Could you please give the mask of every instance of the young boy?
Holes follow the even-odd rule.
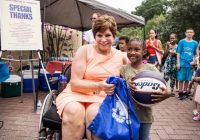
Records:
[[[192,28],[188,28],[185,33],[186,38],[179,41],[177,49],[177,71],[178,69],[177,75],[177,79],[179,82],[179,94],[178,98],[179,100],[183,100],[184,98],[189,99],[190,99],[189,94],[186,92],[187,90],[188,85],[192,78],[193,70],[190,64],[193,60],[194,56],[196,59],[196,52],[198,52],[198,45],[197,41],[193,40],[193,38],[194,34],[195,34],[193,29]],[[183,87],[184,85],[184,89]]]
[[[126,58],[128,62],[127,53],[127,45],[130,39],[126,36],[121,36],[119,39],[119,48],[123,55],[126,57]]]

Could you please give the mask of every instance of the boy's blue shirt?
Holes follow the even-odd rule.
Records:
[[[178,46],[176,51],[179,53],[180,53],[180,67],[188,67],[192,68],[190,64],[193,60],[194,59],[194,55],[196,55],[196,50],[198,46],[198,42],[194,40],[193,40],[189,42],[184,39],[183,39],[179,41]]]

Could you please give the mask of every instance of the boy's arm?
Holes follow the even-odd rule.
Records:
[[[200,77],[196,77],[193,79],[197,82],[200,82]]]
[[[198,56],[199,52],[199,44],[196,50],[196,55],[195,53],[194,58],[195,60]]]
[[[181,53],[177,52],[177,69],[180,69],[180,54]]]
[[[198,68],[195,74],[194,80],[198,82],[200,82],[200,68]]]
[[[176,57],[177,59],[177,68],[179,71],[180,67],[180,54],[182,50],[182,41],[179,41],[176,52],[177,52],[176,55],[177,53]]]

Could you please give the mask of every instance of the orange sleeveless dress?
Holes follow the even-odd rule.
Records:
[[[92,44],[88,44],[87,47],[87,55],[86,70],[84,75],[83,80],[92,81],[96,82],[105,80],[110,76],[119,76],[121,67],[122,67],[123,63],[123,58],[122,53],[116,50],[116,53],[111,57],[103,55],[100,54],[95,51]],[[84,93],[72,92],[71,89],[70,83],[68,83],[67,87],[62,91],[56,99],[56,104],[60,118],[62,119],[62,113],[64,108],[66,104],[72,101],[85,102],[91,102],[91,103],[95,102],[102,103],[107,94],[103,91],[100,92],[100,94],[94,95],[93,92]]]

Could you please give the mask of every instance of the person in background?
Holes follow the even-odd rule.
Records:
[[[197,53],[195,52],[198,52],[198,45],[197,41],[193,40],[193,37],[195,33],[193,29],[191,28],[187,28],[185,34],[186,38],[183,39],[179,41],[177,49],[177,79],[179,82],[179,94],[178,99],[180,100],[187,99],[191,99],[188,93],[187,92],[188,85],[192,78],[193,72],[193,70],[190,64],[196,56]]]
[[[195,101],[196,106],[197,104],[195,100],[194,101],[195,95],[196,95],[200,93],[200,68],[199,66],[197,70],[194,78],[195,82],[195,93],[193,97],[193,106]],[[198,121],[200,121],[200,114],[197,112],[198,115],[197,116],[193,118],[193,120]],[[198,57],[198,63],[196,64],[200,65],[200,62],[199,64],[200,60],[200,57]],[[194,111],[193,112],[194,114]]]
[[[188,88],[188,92],[189,94],[193,84],[194,88],[194,92],[192,100],[193,102],[193,115],[195,116],[199,115],[199,112],[197,108],[197,102],[195,100],[195,96],[197,92],[196,90],[198,85],[198,82],[194,80],[196,79],[194,77],[190,83],[189,87]],[[199,62],[200,58],[200,43],[199,41],[198,52],[198,57],[196,57],[194,61],[190,63],[193,68],[194,72],[195,74],[198,68],[199,70],[200,66],[200,60]]]
[[[166,57],[165,63],[164,66],[164,78],[167,83],[170,79],[171,94],[172,92],[171,96],[174,97],[175,95],[175,93],[173,93],[174,88],[175,84],[177,71],[176,66],[176,51],[177,45],[176,40],[177,42],[177,38],[176,34],[172,33],[170,36],[170,42],[169,40],[166,44],[164,55],[164,57]]]
[[[103,101],[107,95],[112,95],[114,92],[116,86],[113,84],[107,84],[106,79],[110,76],[119,76],[122,65],[127,63],[122,54],[112,46],[115,38],[116,37],[117,27],[115,20],[112,16],[104,15],[95,20],[92,30],[95,40],[95,44],[91,44],[85,45],[79,48],[75,55],[71,71],[71,79],[66,88],[60,93],[56,99],[56,105],[59,115],[62,120],[62,140],[82,140],[86,130],[87,139],[91,140],[92,136],[96,140],[100,139],[89,132],[86,128],[94,118],[98,112],[100,106]]]
[[[119,50],[119,45],[118,47],[119,39],[117,36],[114,41],[113,47]]]
[[[146,50],[146,53],[143,57],[142,63],[143,62],[145,64],[147,64],[149,62],[149,58],[150,54],[148,50]]]
[[[123,36],[119,37],[119,48],[124,57],[127,59],[127,63],[128,62],[127,53],[127,43],[128,43],[130,39],[126,36]]]
[[[83,39],[83,45],[88,44],[94,44],[95,42],[94,36],[91,28],[90,30],[86,31],[84,36]],[[92,22],[92,28],[94,24],[94,22],[95,22],[97,18],[101,16],[102,15],[98,13],[94,13],[92,16],[91,20]]]
[[[132,81],[131,80],[134,76],[140,72],[145,71],[143,70],[148,70],[156,72],[160,74],[160,73],[156,67],[154,65],[150,64],[144,64],[142,61],[143,57],[146,53],[146,45],[144,41],[142,39],[138,38],[132,38],[127,45],[127,56],[131,63],[129,64],[123,65],[120,74],[120,76],[125,79],[130,87],[132,94],[134,94],[135,87],[135,83]],[[135,110],[141,123],[139,133],[139,140],[150,140],[150,130],[153,120],[154,122],[153,116],[152,107],[145,107],[140,105],[135,102],[134,101]],[[160,102],[170,97],[171,93],[166,89],[162,87],[160,87],[162,91],[163,92],[157,92],[152,95],[152,101],[156,102]]]
[[[161,41],[156,38],[158,38],[157,34],[155,30],[151,29],[150,32],[150,39],[146,40],[147,51],[148,50],[150,52],[149,63],[154,65],[157,66],[158,66],[158,59],[156,55],[156,51],[161,54],[163,53],[162,49],[162,45]]]

